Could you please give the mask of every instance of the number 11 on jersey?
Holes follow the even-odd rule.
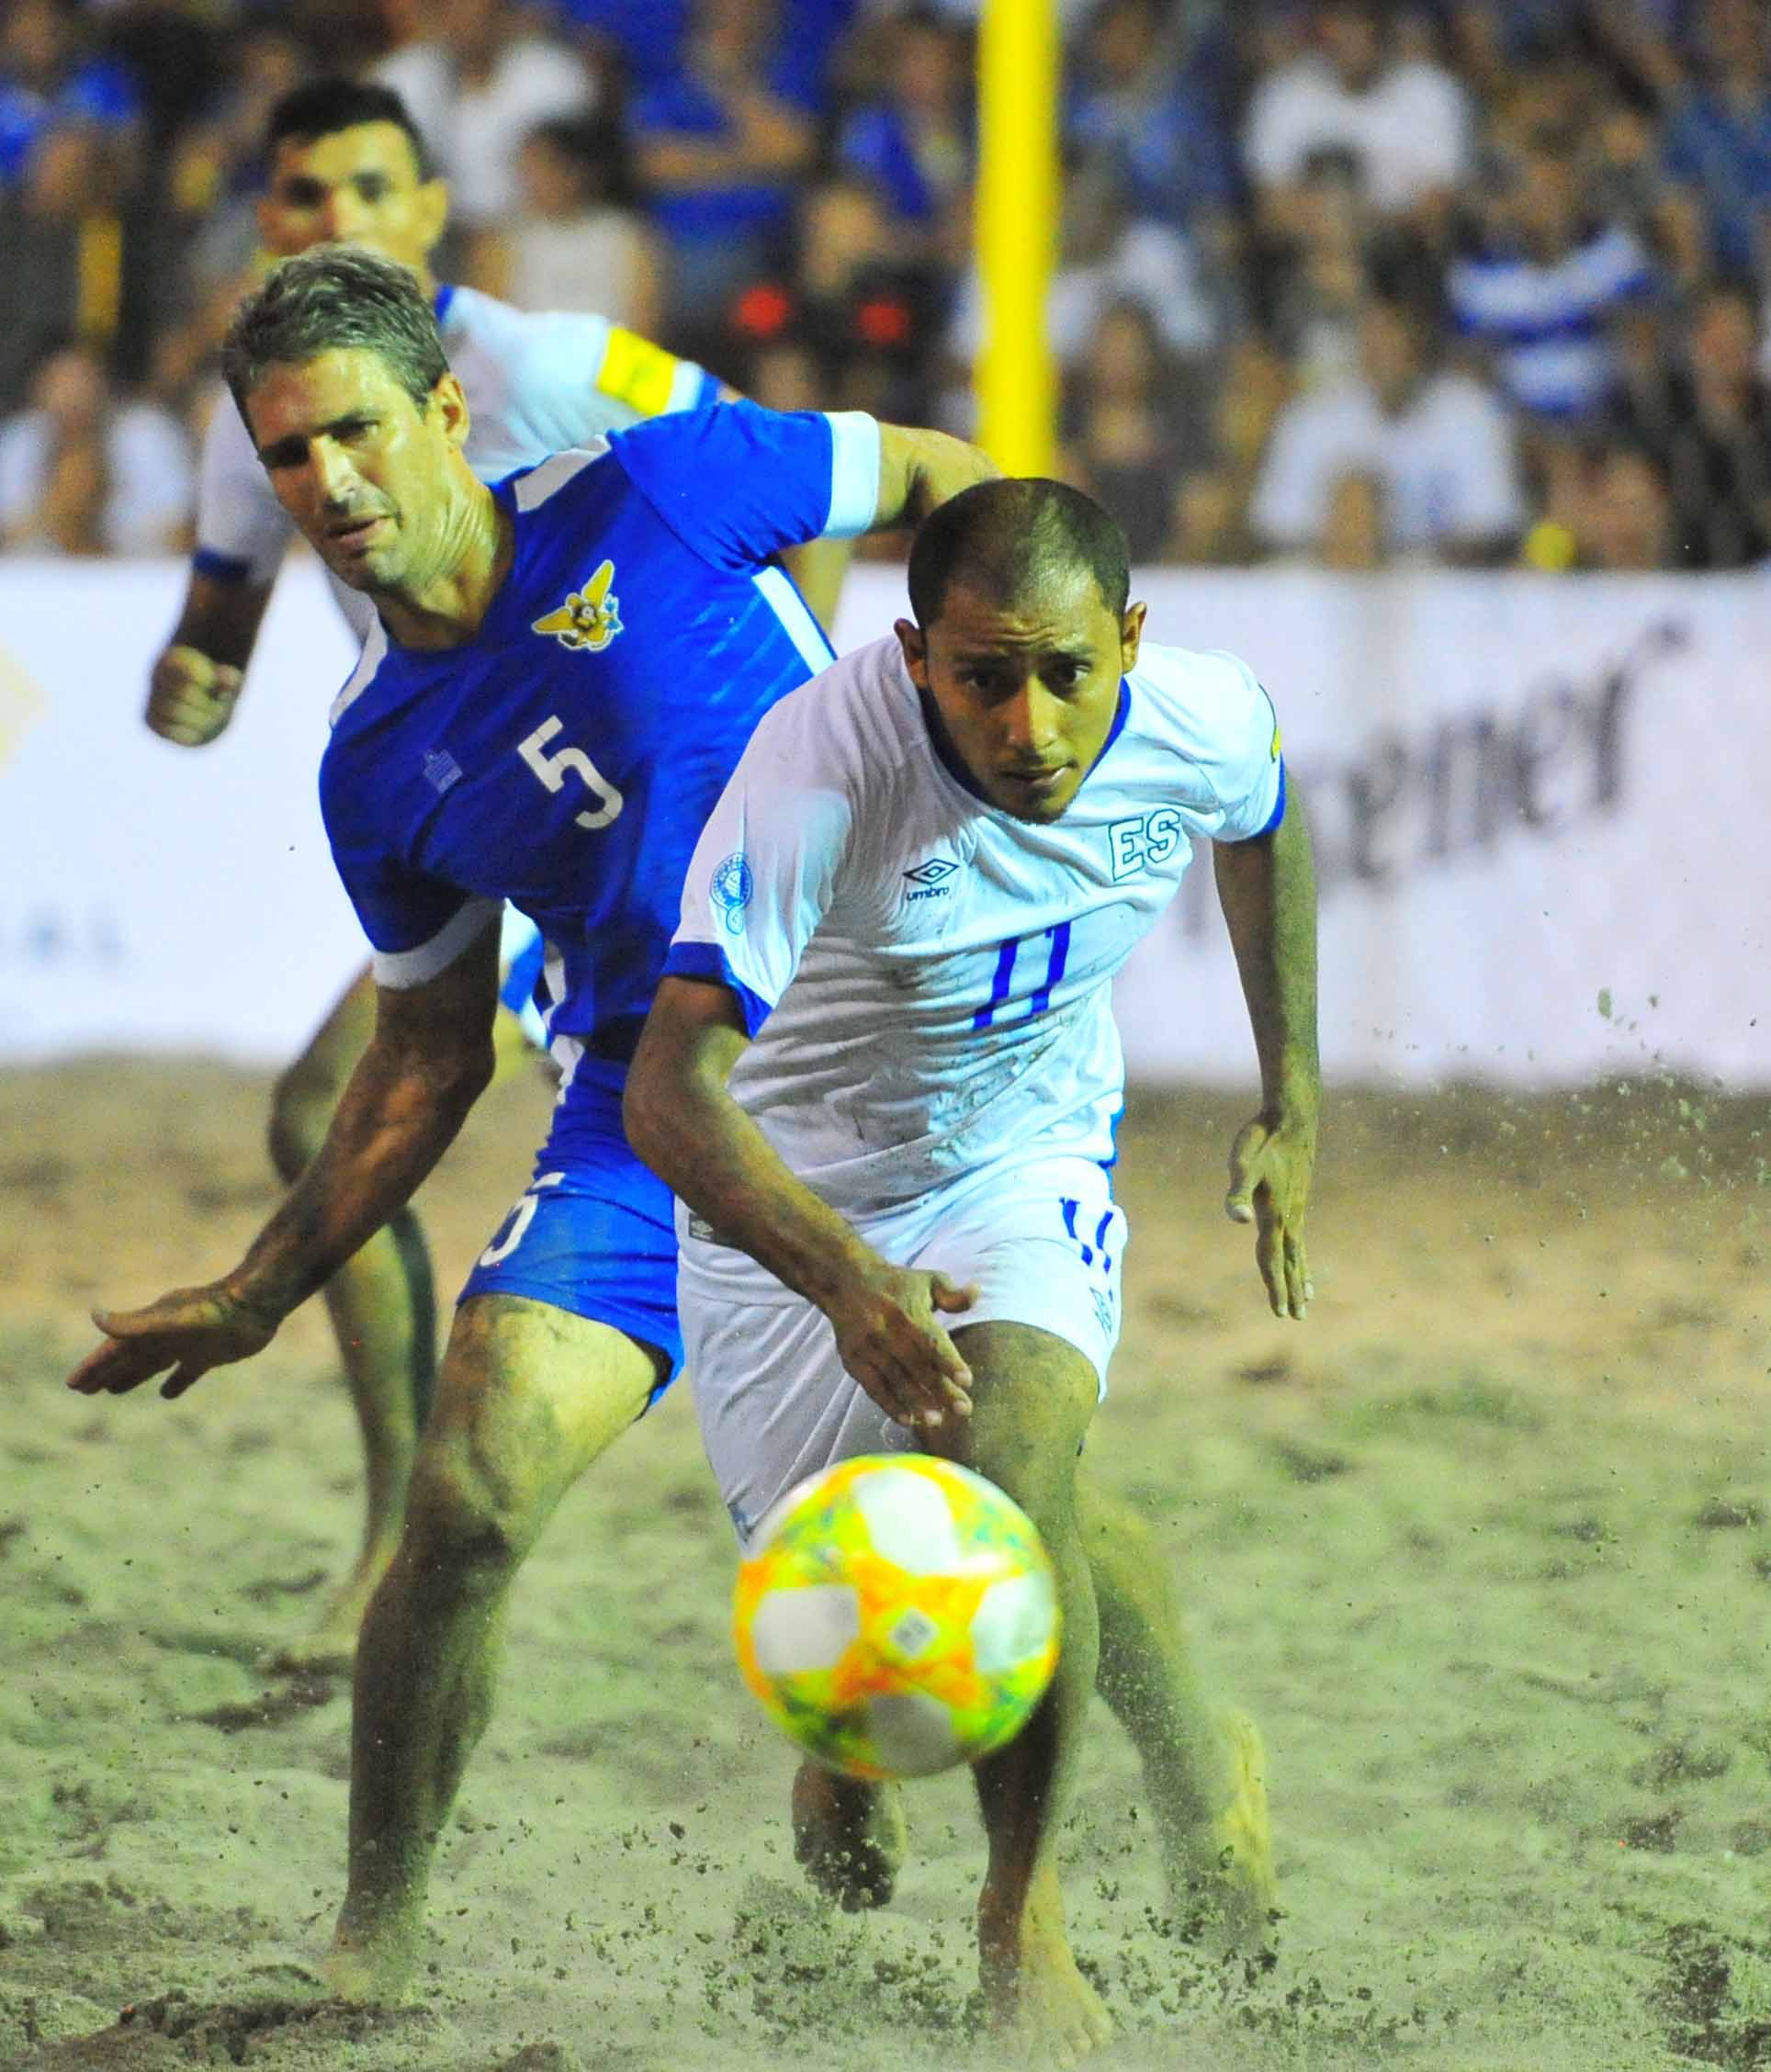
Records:
[[[1049,939],[1050,948],[1043,980],[1032,996],[1025,1019],[1032,1019],[1047,1010],[1053,991],[1062,979],[1066,964],[1072,925],[1066,919],[1043,931],[1042,935],[1007,940],[998,945],[991,993],[986,1004],[973,1014],[972,1030],[982,1030],[994,1025],[998,1008],[1009,999],[1018,952],[1023,943]]]

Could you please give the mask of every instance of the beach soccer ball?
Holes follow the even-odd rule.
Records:
[[[770,1513],[739,1571],[735,1596],[735,1644],[745,1683],[787,1736],[825,1766],[855,1777],[879,1779],[925,1775],[999,1750],[1021,1729],[1047,1686],[1057,1662],[1060,1631],[1054,1570],[1031,1519],[1002,1490],[973,1471],[934,1457],[900,1453],[847,1459],[798,1485]]]

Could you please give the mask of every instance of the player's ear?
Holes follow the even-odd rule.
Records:
[[[466,398],[458,379],[452,371],[446,371],[433,389],[427,406],[427,414],[436,413],[451,444],[458,448],[466,444],[470,422],[470,416]]]
[[[1122,618],[1121,632],[1121,652],[1122,674],[1129,673],[1135,666],[1141,643],[1141,638],[1148,606],[1143,601],[1131,602]]]
[[[920,690],[928,691],[926,634],[915,622],[899,618],[895,622],[894,630],[899,643],[907,669],[914,684]]]

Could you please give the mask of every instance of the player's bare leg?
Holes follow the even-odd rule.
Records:
[[[435,1295],[428,1246],[416,1213],[405,1208],[331,1278],[324,1296],[363,1442],[366,1477],[366,1514],[360,1549],[349,1572],[329,1595],[312,1629],[267,1653],[261,1667],[269,1672],[334,1672],[350,1668],[365,1608],[398,1547],[417,1440],[429,1409],[436,1368]],[[320,1149],[340,1096],[373,1031],[376,990],[367,971],[350,985],[302,1054],[278,1080],[269,1132],[272,1154],[282,1179],[292,1184]],[[501,1012],[494,1030],[500,1077],[533,1053],[514,1018]]]
[[[1184,1638],[1180,1610],[1158,1542],[1134,1507],[1080,1477],[1079,1507],[1097,1595],[1100,1636],[1098,1688],[1128,1732],[1142,1763],[1177,1920],[1201,1922],[1213,1935],[1235,1946],[1256,1947],[1269,1939],[1276,1899],[1261,1744],[1252,1723],[1239,1715],[1213,1716],[1201,1700]]]
[[[490,1717],[510,1583],[566,1490],[641,1412],[661,1371],[661,1358],[611,1328],[522,1298],[489,1294],[461,1304],[413,1473],[407,1523],[397,1555],[368,1605],[357,1657],[354,1707],[348,1888],[325,1969],[333,1990],[344,1999],[382,2001],[400,1996],[418,1960],[427,1881],[435,1846],[469,1756]]]
[[[841,1776],[809,1760],[800,1766],[793,1788],[792,1815],[795,1856],[813,1886],[849,1912],[883,1906],[890,1901],[908,1843],[902,1793],[895,1784],[879,1785]]]
[[[953,1333],[973,1374],[974,1415],[960,1426],[931,1436],[930,1447],[974,1467],[1013,1495],[1037,1525],[1056,1570],[1065,1642],[1054,1683],[1026,1728],[1007,1749],[979,1762],[974,1769],[990,1852],[978,1908],[981,1982],[992,2027],[1032,2065],[1075,2065],[1111,2037],[1111,2024],[1098,1996],[1077,1968],[1068,1942],[1055,1860],[1056,1830],[1071,1793],[1088,1706],[1095,1687],[1099,1643],[1095,1595],[1075,1498],[1076,1454],[1097,1402],[1094,1368],[1077,1350],[1048,1333],[1013,1323],[983,1323]]]

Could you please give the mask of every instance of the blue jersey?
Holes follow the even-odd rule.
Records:
[[[791,543],[862,532],[872,523],[878,492],[879,427],[862,414],[775,413],[739,403],[660,418],[612,435],[605,446],[560,454],[493,489],[514,522],[514,559],[472,641],[439,652],[404,648],[378,626],[337,703],[321,775],[321,805],[335,861],[372,945],[377,982],[394,988],[423,984],[451,963],[510,901],[537,924],[548,944],[549,1031],[563,1065],[588,1054],[623,1064],[631,1053],[677,923],[683,873],[697,837],[760,716],[830,659],[829,645],[773,556]]]

